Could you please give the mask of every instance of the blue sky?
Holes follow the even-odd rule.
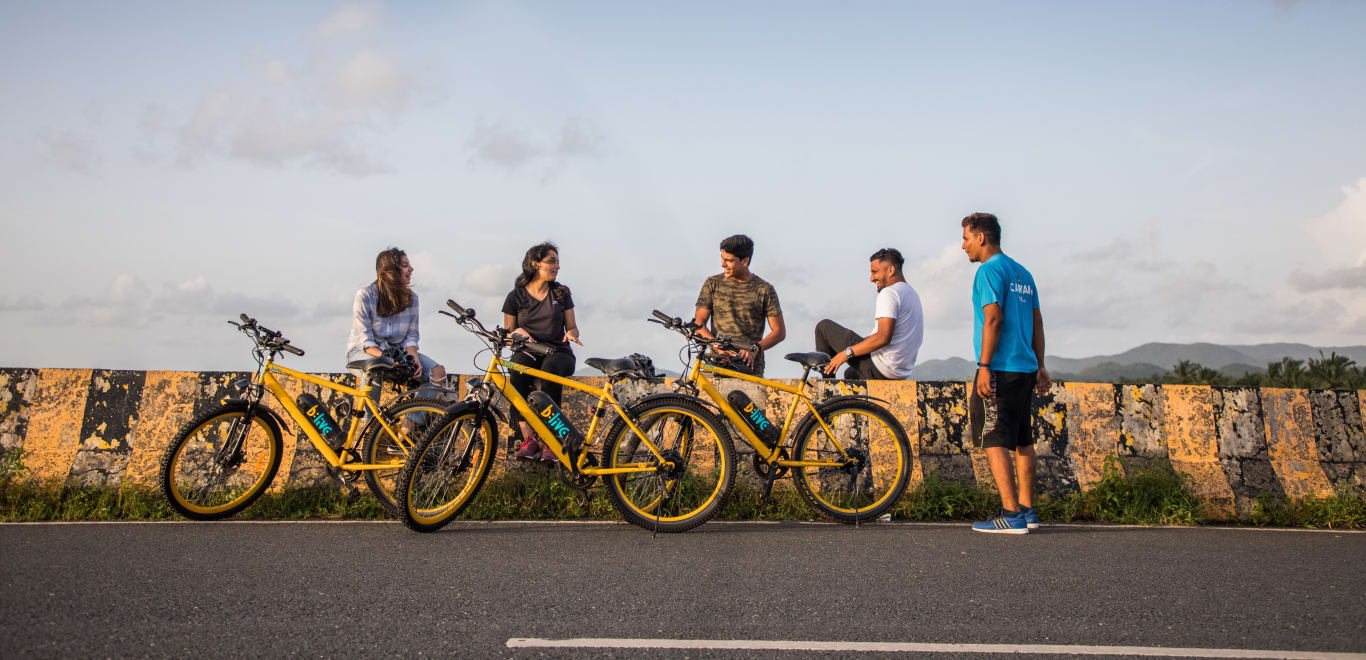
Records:
[[[0,124],[1,318],[7,329],[0,365],[234,370],[251,364],[223,321],[243,310],[287,331],[310,355],[293,363],[322,371],[340,367],[353,292],[373,278],[373,254],[392,244],[410,251],[425,308],[423,350],[466,372],[475,345],[435,314],[436,303],[453,296],[494,316],[525,247],[550,237],[563,247],[561,279],[575,290],[588,356],[644,352],[671,366],[677,341],[642,320],[654,306],[686,315],[704,277],[719,270],[716,243],[736,231],[756,238],[755,271],[775,284],[787,314],[790,338],[777,351],[809,350],[815,321],[828,316],[862,331],[870,326],[874,289],[866,282],[867,254],[888,245],[904,251],[909,281],[925,299],[927,328],[922,360],[971,353],[970,265],[958,250],[958,220],[971,211],[992,210],[1004,221],[1006,250],[1033,270],[1040,287],[1052,353],[1073,356],[1117,352],[1147,341],[1363,343],[1366,316],[1366,3],[1302,2],[1198,3],[286,3],[31,3],[0,8],[0,86],[7,99]]]

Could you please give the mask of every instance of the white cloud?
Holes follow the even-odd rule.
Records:
[[[544,179],[572,159],[600,156],[605,149],[606,139],[601,129],[591,122],[581,118],[569,118],[561,126],[553,139],[540,139],[528,136],[524,132],[497,122],[480,121],[464,144],[471,154],[470,161],[472,165],[489,164],[513,171],[531,165],[543,168],[541,175]]]
[[[69,132],[57,134],[44,134],[40,136],[50,160],[58,166],[73,171],[87,174],[92,173],[102,159],[97,152],[93,139],[87,136]]]
[[[1138,234],[1132,237],[1118,237],[1103,245],[1077,252],[1063,258],[1064,262],[1091,264],[1089,263],[1104,264],[1125,263],[1144,270],[1155,270],[1169,267],[1173,262],[1161,255],[1158,229],[1153,221],[1145,223]]]
[[[923,311],[927,325],[933,324],[943,327],[958,327],[970,320],[971,305],[966,303],[976,265],[970,262],[959,243],[953,242],[943,246],[936,257],[913,266],[906,271],[907,282],[920,294]]]
[[[555,150],[557,154],[563,157],[584,156],[593,156],[600,155],[604,145],[605,139],[599,128],[592,124],[581,119],[574,118],[566,121],[561,129],[558,144]]]
[[[350,175],[364,176],[388,171],[376,142],[398,122],[418,84],[397,59],[376,43],[361,43],[352,48],[318,48],[295,59],[279,59],[256,54],[249,58],[246,81],[221,84],[183,113],[183,119],[173,119],[157,105],[149,105],[139,126],[144,136],[134,151],[140,160],[151,162],[166,160],[163,136],[171,138],[175,163],[190,167],[206,159],[236,159],[267,167],[313,166]],[[377,5],[344,3],[318,30],[323,34],[361,33],[380,19]]]
[[[300,318],[300,308],[296,303],[281,296],[260,297],[231,292],[218,294],[202,275],[176,284],[165,284],[156,292],[135,274],[122,273],[115,276],[108,286],[98,295],[73,297],[54,310],[60,310],[62,317],[49,319],[54,323],[63,323],[68,311],[84,314],[88,322],[93,326],[141,328],[169,318],[182,319],[201,317],[210,320],[228,320],[244,313],[274,322]]]
[[[333,94],[339,102],[347,104],[374,104],[396,108],[402,106],[412,85],[399,69],[393,58],[377,50],[364,50],[353,55],[332,73]]]
[[[1289,282],[1297,290],[1303,292],[1313,292],[1337,289],[1366,289],[1366,264],[1345,268],[1335,268],[1313,273],[1297,269],[1290,275]]]
[[[1337,207],[1328,213],[1307,222],[1305,227],[1317,249],[1314,262],[1330,266],[1366,266],[1366,177],[1361,177],[1354,183],[1341,187],[1344,197]]]
[[[470,163],[490,163],[513,171],[547,153],[544,148],[534,144],[517,131],[499,125],[480,122],[467,140],[465,145],[472,153]]]
[[[483,296],[502,296],[511,290],[513,282],[519,271],[509,266],[502,264],[487,264],[473,269],[462,278],[460,286],[462,292],[467,291]]]
[[[1293,303],[1261,308],[1256,315],[1244,317],[1233,324],[1232,330],[1254,337],[1263,337],[1270,341],[1290,336],[1310,336],[1341,331],[1348,327],[1344,322],[1347,310],[1335,300],[1300,300]]]
[[[380,22],[380,13],[377,5],[373,3],[341,2],[333,13],[315,29],[317,35],[330,38],[370,30]]]
[[[0,297],[0,312],[33,312],[46,310],[50,307],[42,300],[34,296],[7,296]]]

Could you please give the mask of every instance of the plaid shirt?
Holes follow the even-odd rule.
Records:
[[[378,287],[373,283],[357,292],[353,307],[353,318],[346,351],[376,347],[386,351],[395,348],[417,347],[419,340],[419,307],[417,294],[413,293],[410,305],[399,313],[386,317],[380,315],[377,310]]]

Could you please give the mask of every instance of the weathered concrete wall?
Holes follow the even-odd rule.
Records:
[[[1039,487],[1056,495],[1091,487],[1101,479],[1107,459],[1114,456],[1125,471],[1165,457],[1188,481],[1212,518],[1247,517],[1260,493],[1298,498],[1329,495],[1340,487],[1366,495],[1366,431],[1363,427],[1366,392],[1063,383],[1034,400],[1033,422],[1040,456]],[[23,447],[31,476],[83,486],[154,484],[162,452],[182,424],[224,398],[232,382],[250,374],[231,372],[183,372],[38,369],[0,369],[0,453]],[[929,477],[994,488],[984,457],[968,440],[967,384],[959,382],[849,382],[853,389],[885,400],[904,425],[913,447],[912,484]],[[274,488],[330,483],[322,457],[296,428],[286,434],[283,464]],[[780,424],[792,397],[744,383],[725,382],[722,391],[739,388],[764,405],[769,417]],[[587,430],[588,396],[567,390],[565,408],[578,428]],[[286,387],[294,396],[306,389],[330,405],[337,401],[336,393],[287,379]],[[751,448],[737,444],[742,474],[750,473]],[[350,383],[349,374],[331,374],[335,382]],[[816,387],[834,394],[836,385],[822,382]],[[583,379],[601,386],[603,378]],[[640,395],[645,387],[629,385]],[[648,388],[667,391],[667,384]]]

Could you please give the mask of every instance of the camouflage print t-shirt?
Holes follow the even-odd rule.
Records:
[[[695,307],[711,310],[710,322],[713,332],[757,344],[766,332],[768,318],[781,315],[779,300],[775,290],[768,282],[753,274],[748,281],[742,282],[718,274],[710,277],[704,282]],[[755,372],[762,375],[764,362],[762,352],[755,358]]]

